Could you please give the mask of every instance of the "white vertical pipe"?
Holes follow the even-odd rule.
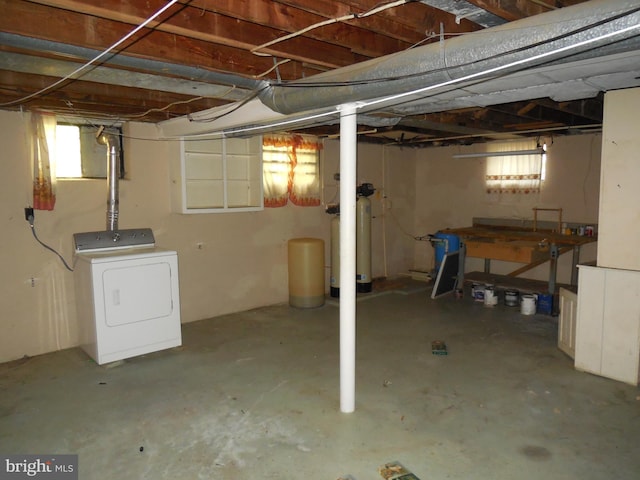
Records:
[[[355,410],[355,358],[356,336],[356,158],[357,133],[356,104],[346,104],[339,107],[340,111],[340,289],[340,406],[341,412],[350,413]]]

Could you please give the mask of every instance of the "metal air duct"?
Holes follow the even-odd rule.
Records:
[[[614,52],[634,49],[640,46],[640,3],[636,0],[593,0],[581,4],[559,9],[506,24],[416,48],[323,73],[294,82],[269,87],[261,92],[260,99],[267,106],[277,112],[288,114],[332,107],[336,105],[383,98],[432,86],[461,87],[529,68],[553,63],[560,64],[578,59],[590,59]],[[414,97],[406,96],[403,101],[415,100],[428,94],[422,93]]]

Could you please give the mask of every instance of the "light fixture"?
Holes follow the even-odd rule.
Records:
[[[538,149],[524,150],[510,151],[488,152],[469,153],[463,154],[453,154],[452,158],[460,159],[465,158],[479,158],[488,157],[507,156],[530,155],[535,155],[537,154],[541,155],[545,153],[545,148],[536,148]]]

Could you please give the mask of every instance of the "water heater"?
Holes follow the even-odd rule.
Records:
[[[362,293],[367,293],[372,291],[371,263],[371,202],[365,195],[359,195],[356,204],[356,282],[357,292]]]
[[[340,286],[340,220],[339,215],[335,215],[331,221],[331,258],[330,281],[330,296],[334,298],[339,298]]]

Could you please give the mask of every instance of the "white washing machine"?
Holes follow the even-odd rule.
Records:
[[[81,335],[81,346],[99,365],[182,345],[181,334],[178,265],[177,252],[159,249],[154,246],[152,233],[150,238],[146,233],[144,239],[135,239],[143,229],[129,231],[109,232],[94,232],[73,235],[76,242],[76,259],[74,271],[77,311]]]

